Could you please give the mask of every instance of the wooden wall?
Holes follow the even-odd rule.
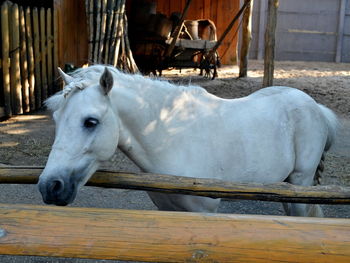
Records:
[[[87,62],[88,54],[88,38],[85,9],[85,0],[54,0],[54,7],[57,11],[58,19],[58,63],[62,68],[65,63],[71,63],[77,66],[81,66]]]
[[[59,64],[62,68],[65,63],[72,63],[76,66],[81,66],[87,62],[88,54],[88,38],[85,9],[85,0],[54,0],[54,7],[57,11],[58,17],[58,40]],[[239,10],[240,0],[193,0],[188,13],[188,19],[198,19],[207,18],[212,20],[216,25],[219,38],[233,17]],[[219,49],[219,53],[222,58],[222,64],[235,64],[237,59],[237,54],[236,49],[238,40],[238,36],[234,37],[234,33],[237,27],[237,24],[227,36]],[[169,15],[173,12],[183,10],[186,0],[156,0],[157,4],[157,11]],[[138,0],[127,0],[127,7],[137,4]]]
[[[218,38],[220,37],[239,9],[240,4],[240,0],[192,0],[192,2],[188,12],[187,19],[203,19],[203,18],[212,20],[216,24]],[[236,49],[238,41],[238,33],[235,38],[234,35],[238,25],[235,25],[225,39],[219,49],[219,54],[223,64],[236,64],[237,58],[237,53]],[[154,0],[157,4],[157,12],[163,13],[169,15],[173,12],[182,12],[186,2],[186,0]],[[138,2],[138,0],[127,0],[128,4],[128,7]]]

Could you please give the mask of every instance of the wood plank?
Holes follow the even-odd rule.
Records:
[[[342,263],[349,262],[350,254],[350,219],[303,218],[272,216],[211,214],[109,209],[41,206],[0,204],[0,254],[9,255],[24,255],[89,258],[94,259],[106,259],[155,262],[284,262],[315,262],[333,262]]]
[[[264,64],[264,68],[263,87],[273,86],[274,68],[275,46],[275,35],[277,20],[277,13],[279,2],[279,0],[268,0],[268,14],[266,26],[265,37],[265,51]]]
[[[210,19],[211,15],[210,17],[211,7],[211,0],[204,0],[204,8],[203,13],[204,19]]]
[[[52,25],[52,15],[51,8],[46,9],[46,29],[47,49],[47,76],[48,86],[47,84],[48,89],[47,92],[48,96],[52,94],[53,94],[53,87],[54,71],[52,61],[53,63],[53,44]]]
[[[29,92],[30,104],[30,108],[31,110],[35,110],[35,94],[34,92],[35,88],[35,78],[34,69],[35,65],[34,58],[33,41],[33,37],[31,21],[31,11],[30,7],[27,7],[25,11],[25,21],[26,31],[27,51],[28,72]]]
[[[42,91],[41,96],[42,102],[47,99],[48,95],[48,89],[47,68],[47,44],[46,39],[47,41],[46,32],[46,14],[44,7],[40,8],[40,44],[41,64],[41,69]]]
[[[8,2],[4,2],[1,6],[1,26],[2,56],[2,77],[3,81],[2,86],[3,84],[4,108],[4,115],[10,117],[12,114],[11,91],[10,86],[10,73],[9,52],[10,48],[9,44],[10,40],[9,33],[9,9]]]
[[[28,71],[27,52],[26,36],[25,21],[25,16],[24,12],[23,7],[20,6],[19,10],[20,32],[20,69],[21,77],[20,75],[22,90],[22,102],[23,112],[30,112],[29,91]]]
[[[216,43],[216,41],[202,40],[195,40],[181,39],[177,39],[176,43],[175,44],[176,47],[180,47],[184,48],[201,50],[210,49],[214,47]],[[166,44],[171,44],[173,38],[170,38],[164,42],[168,43]]]
[[[158,174],[114,172],[106,171],[97,171],[87,183],[88,186],[95,186],[109,188],[136,189],[140,190],[164,192],[165,193],[177,193],[193,195],[206,196],[214,198],[224,198],[281,202],[308,203],[341,204],[350,204],[350,188],[338,186],[315,186],[305,187],[293,185],[287,183],[265,184],[250,183],[250,184],[228,182],[219,180],[209,179],[204,179],[176,176]],[[0,167],[0,184],[30,184],[37,183],[38,177],[42,173],[42,168],[36,167]]]
[[[10,41],[10,60],[11,58],[10,67],[11,94],[12,100],[12,110],[14,114],[19,114],[23,113],[22,104],[22,89],[21,85],[20,60],[20,45],[19,22],[19,9],[17,4],[13,4],[11,8],[11,14],[9,22],[11,31],[10,32],[11,36]]]
[[[340,61],[341,63],[342,55],[342,49],[344,32],[345,16],[346,4],[346,0],[338,0],[340,1],[339,8],[339,15],[338,26],[336,50],[335,62],[339,63]]]
[[[230,24],[229,23],[238,12],[240,8],[239,1],[223,0],[218,2],[217,15],[217,34],[220,42],[220,37],[227,33],[225,38],[220,45],[218,49],[218,52],[220,56],[222,64],[233,65],[237,65],[237,54],[238,34],[236,33],[238,29],[238,22],[237,20],[229,31],[226,31]]]
[[[33,27],[34,52],[34,58],[35,86],[35,101],[36,109],[38,109],[42,106],[41,93],[42,85],[41,76],[40,61],[41,63],[40,42],[39,20],[39,18],[38,10],[35,6],[32,11]]]

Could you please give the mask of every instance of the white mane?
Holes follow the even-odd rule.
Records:
[[[86,88],[99,82],[99,80],[106,66],[111,71],[114,78],[115,83],[119,83],[119,85],[130,86],[130,83],[141,83],[143,88],[145,88],[153,86],[157,86],[174,90],[176,87],[181,89],[182,92],[187,92],[193,94],[200,94],[207,93],[207,91],[201,87],[192,85],[186,86],[180,86],[173,84],[166,80],[153,79],[145,77],[141,75],[137,74],[130,74],[124,73],[115,68],[111,66],[103,65],[95,65],[88,67],[79,69],[70,74],[71,78],[72,76],[74,80],[64,87],[62,91],[61,91],[49,98],[45,101],[45,105],[53,112],[57,110],[62,107],[68,101],[69,97],[77,91],[82,90]]]

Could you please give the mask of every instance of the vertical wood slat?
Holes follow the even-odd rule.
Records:
[[[114,52],[114,59],[113,64],[116,68],[117,67],[119,56],[119,52],[121,41],[121,40],[123,33],[123,28],[122,21],[123,19],[122,14],[124,13],[125,9],[125,0],[121,0],[120,5],[117,11],[118,13],[118,19],[117,26],[116,31],[117,29],[116,38],[116,42]]]
[[[13,107],[13,114],[19,114],[23,113],[22,106],[22,93],[20,77],[20,48],[19,25],[19,9],[17,4],[14,4],[11,9],[11,15],[9,21],[11,32],[10,31],[11,36],[10,41],[10,60],[11,58],[10,67],[10,72],[11,92]]]
[[[34,49],[34,55],[35,67],[34,65],[35,71],[35,100],[36,108],[40,108],[42,104],[41,99],[41,90],[42,84],[41,77],[40,60],[41,62],[40,56],[41,58],[40,49],[40,38],[39,23],[39,19],[38,10],[35,6],[33,9],[33,29]]]
[[[25,21],[26,31],[27,51],[28,72],[29,96],[30,108],[31,110],[35,110],[35,96],[34,92],[35,84],[34,65],[34,61],[33,40],[32,36],[31,15],[31,11],[30,7],[27,7],[25,11]]]
[[[49,7],[46,11],[46,29],[47,49],[47,79],[48,83],[47,88],[48,86],[47,94],[50,95],[53,93],[53,78],[54,72],[52,63],[53,59],[53,54],[52,49],[53,45],[52,26],[52,15],[51,10]]]
[[[105,48],[103,61],[104,63],[108,63],[109,50],[111,37],[111,33],[113,18],[113,14],[112,10],[114,9],[115,1],[116,0],[110,0],[108,1],[107,10],[108,10],[107,13],[106,32],[105,39]]]
[[[93,2],[92,0],[85,0],[85,9],[87,21],[88,29],[88,62],[92,61],[91,60],[91,58],[93,47],[91,36],[92,36],[91,28],[90,17],[90,9]]]
[[[111,49],[110,51],[108,64],[114,65],[115,57],[116,56],[118,56],[118,54],[116,54],[115,50],[117,35],[117,29],[119,18],[119,9],[122,0],[116,0],[114,9],[113,14],[113,21],[112,26],[111,39],[110,43]]]
[[[42,6],[42,8],[40,8],[40,45],[41,51],[40,49],[41,57],[41,66],[42,86],[42,102],[47,99],[48,94],[47,92],[48,88],[47,75],[47,62],[46,58],[47,52],[46,35],[46,31],[45,22],[46,21],[45,14],[45,10]]]
[[[268,3],[268,15],[266,27],[265,38],[265,49],[264,68],[263,87],[273,86],[274,65],[275,47],[275,33],[277,21],[277,13],[279,2],[279,0],[269,0]]]
[[[346,0],[340,0],[339,9],[338,29],[337,32],[336,53],[335,62],[339,63],[340,61],[341,63],[342,54],[342,50],[344,31],[344,26],[345,18]]]
[[[87,15],[88,15],[89,25],[89,49],[88,62],[91,63],[93,62],[94,54],[94,49],[95,45],[94,38],[94,30],[95,32],[94,21],[95,18],[94,13],[94,0],[87,0],[89,3],[89,11]],[[109,63],[108,61],[107,63]]]
[[[95,47],[94,48],[94,54],[93,63],[94,63],[98,62],[99,56],[99,49],[100,35],[101,17],[101,1],[103,0],[97,0],[96,3],[96,10],[95,8],[96,16],[96,26],[95,24],[96,30],[94,38]]]
[[[9,23],[9,7],[7,2],[4,2],[1,7],[1,29],[2,51],[2,68],[3,80],[4,104],[4,112],[5,116],[11,116],[12,114],[11,92],[10,89],[10,73],[9,68],[10,70],[9,59]]]
[[[59,64],[58,63],[58,17],[57,10],[55,7],[53,10],[53,62],[54,72],[55,86],[56,89],[56,84],[58,86],[60,86],[56,81],[58,77],[58,75],[57,68]],[[54,92],[58,91],[55,89]]]
[[[22,5],[19,9],[20,32],[20,68],[21,76],[22,96],[22,100],[23,112],[30,112],[29,91],[28,71],[27,52],[26,36],[25,21],[25,16],[24,11]]]
[[[105,51],[104,49],[105,35],[106,37],[105,31],[106,31],[107,13],[107,0],[102,0],[101,3],[101,20],[100,31],[99,50],[99,55],[98,62],[101,63],[105,63],[103,60],[103,55]]]

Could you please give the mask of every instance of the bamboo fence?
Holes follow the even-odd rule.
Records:
[[[87,21],[89,32],[89,64],[99,63],[108,64],[127,72],[134,73],[138,71],[137,66],[133,58],[128,38],[128,24],[125,9],[125,0],[85,0],[86,7]]]
[[[50,95],[56,91],[55,84],[55,75],[57,63],[57,37],[54,36],[57,34],[57,15],[52,13],[51,9],[23,7],[6,0],[1,5],[1,25],[0,78],[0,117],[9,117],[13,115],[30,112],[41,107],[44,100]]]

